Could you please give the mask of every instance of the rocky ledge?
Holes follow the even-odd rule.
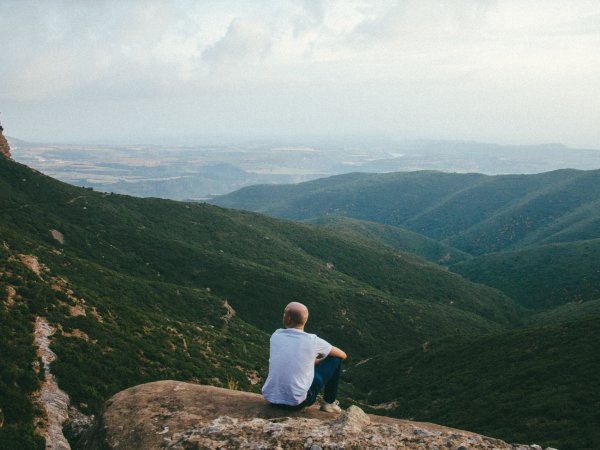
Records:
[[[538,445],[516,445],[472,433],[431,424],[407,421],[365,414],[360,408],[352,406],[340,415],[322,412],[315,406],[298,412],[279,409],[266,403],[260,395],[174,381],[161,381],[137,386],[118,393],[108,401],[97,423],[82,438],[77,447],[94,450],[113,449],[289,449],[403,449],[452,450],[485,449],[542,450]]]
[[[11,158],[10,146],[9,145],[7,141],[2,132],[2,130],[4,129],[0,129],[0,156],[7,158]],[[1,128],[1,124],[0,127]]]

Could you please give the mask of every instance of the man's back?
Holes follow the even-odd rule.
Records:
[[[315,359],[319,354],[328,355],[332,348],[331,344],[315,335],[293,328],[277,329],[271,337],[270,344],[269,375],[263,387],[262,392],[266,400],[274,404],[297,405],[304,401],[313,380]]]

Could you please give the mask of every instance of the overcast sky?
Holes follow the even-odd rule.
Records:
[[[290,0],[62,1],[0,0],[0,117],[8,135],[27,140],[50,141],[117,141],[164,142],[220,136],[226,139],[319,136],[382,136],[400,139],[454,139],[506,143],[538,143],[561,142],[570,146],[600,148],[600,1],[459,0],[347,1]]]

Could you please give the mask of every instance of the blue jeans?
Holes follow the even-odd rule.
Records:
[[[336,399],[341,373],[341,364],[342,360],[338,357],[328,356],[315,366],[314,371],[314,376],[313,381],[307,393],[306,399],[301,403],[295,406],[287,405],[275,405],[287,409],[297,410],[311,405],[315,403],[318,394],[324,387],[324,400],[329,403],[333,403]]]

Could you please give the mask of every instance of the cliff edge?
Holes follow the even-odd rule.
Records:
[[[9,146],[8,142],[4,136],[3,133],[3,128],[1,124],[0,127],[0,155],[7,158],[11,158],[10,146]]]
[[[261,395],[175,381],[160,381],[137,386],[118,393],[108,400],[96,424],[81,439],[76,448],[96,450],[115,449],[228,449],[232,448],[253,449],[310,449],[314,450],[338,448],[355,449],[377,448],[390,449],[495,449],[542,450],[539,446],[514,445],[495,439],[468,432],[426,423],[421,423],[365,414],[360,408],[352,406],[339,415],[322,412],[315,406],[297,412],[280,409],[267,404]]]

